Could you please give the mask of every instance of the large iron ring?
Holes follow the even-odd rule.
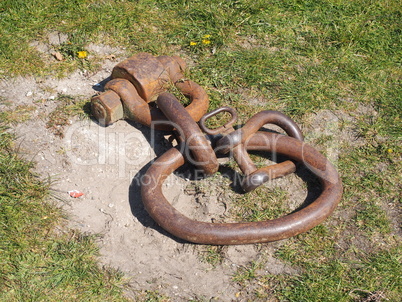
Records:
[[[248,150],[275,151],[302,163],[315,175],[319,178],[323,190],[317,199],[305,207],[288,215],[268,221],[232,223],[212,223],[196,221],[185,216],[175,209],[166,199],[162,191],[162,184],[170,174],[185,163],[185,159],[177,148],[170,149],[153,163],[144,176],[144,182],[141,188],[142,199],[146,210],[153,219],[165,230],[177,237],[191,242],[204,244],[227,245],[271,242],[291,237],[307,231],[324,221],[334,210],[341,198],[342,192],[342,184],[336,169],[325,157],[312,147],[297,139],[282,135],[265,132],[258,132],[248,139],[246,147]]]

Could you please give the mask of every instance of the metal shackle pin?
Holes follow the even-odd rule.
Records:
[[[172,130],[171,127],[161,122],[167,120],[163,113],[157,107],[148,105],[157,99],[158,95],[168,90],[173,85],[186,97],[190,99],[190,104],[186,108],[192,118],[197,122],[206,112],[209,105],[209,101],[208,96],[203,88],[194,82],[184,78],[184,73],[186,66],[185,62],[179,57],[175,56],[163,56],[155,57],[147,53],[139,53],[116,65],[113,69],[110,81],[105,84],[105,92],[93,97],[91,101],[93,114],[100,124],[106,126],[124,118],[129,119],[159,130]]]

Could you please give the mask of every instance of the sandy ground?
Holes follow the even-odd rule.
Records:
[[[263,270],[270,274],[294,273],[296,271],[273,257],[273,251],[284,242],[267,244],[262,250],[256,245],[232,246],[224,248],[224,259],[222,263],[214,266],[201,260],[206,246],[187,243],[174,238],[156,225],[143,208],[138,181],[149,166],[150,161],[168,149],[170,145],[162,133],[154,132],[141,125],[120,121],[107,128],[99,126],[95,121],[74,118],[64,130],[64,139],[55,135],[45,126],[49,115],[57,106],[57,95],[62,94],[89,99],[102,88],[100,84],[109,76],[115,62],[105,59],[102,70],[93,74],[78,71],[63,79],[49,79],[18,78],[3,80],[0,84],[0,97],[9,102],[6,109],[14,108],[19,105],[34,106],[31,119],[15,127],[21,152],[29,159],[37,163],[37,171],[42,177],[51,179],[53,192],[59,205],[65,209],[69,215],[70,226],[90,234],[100,234],[98,241],[100,246],[100,263],[120,269],[130,281],[129,296],[133,296],[136,290],[157,290],[172,297],[176,301],[187,301],[194,298],[217,301],[241,301],[241,297],[236,297],[238,289],[232,278],[238,268],[263,257],[267,264]],[[163,188],[167,197],[177,209],[192,218],[206,221],[223,218],[231,202],[223,192],[218,178],[203,181],[209,188],[209,194],[197,197],[190,192],[191,182],[185,176],[178,174],[169,177]],[[306,187],[299,177],[291,175],[275,183],[284,188],[293,186],[290,196],[293,202],[289,207],[294,208],[307,197]],[[71,198],[67,191],[78,190],[85,194],[79,198]],[[98,51],[105,55],[114,51],[97,47]]]

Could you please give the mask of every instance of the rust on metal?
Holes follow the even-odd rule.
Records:
[[[101,95],[93,97],[91,101],[92,108],[92,112],[94,116],[99,122],[99,123],[103,125],[107,125],[112,123],[122,118],[124,114],[119,95],[118,95],[112,91],[107,91]]]
[[[179,102],[176,97],[169,93],[162,93],[157,100],[158,107],[159,107],[169,120],[169,123],[175,128],[180,139],[182,141],[186,144],[186,150],[189,150],[193,156],[195,164],[204,171],[205,175],[212,175],[218,171],[219,165],[214,151],[196,123],[191,117],[190,115]],[[189,154],[187,154],[187,158],[189,158]]]
[[[274,147],[276,152],[288,156],[297,161],[304,162],[314,175],[320,179],[322,191],[319,197],[309,205],[300,210],[285,216],[268,221],[236,223],[211,223],[196,221],[185,216],[175,209],[166,199],[162,191],[162,184],[166,178],[186,161],[182,153],[177,148],[172,148],[156,160],[146,173],[147,183],[142,185],[141,192],[144,205],[151,217],[163,228],[179,238],[196,243],[222,245],[242,244],[272,242],[294,236],[310,229],[319,224],[332,213],[339,202],[342,194],[342,185],[337,172],[333,165],[322,155],[312,147],[297,139],[290,137],[267,132],[258,132],[251,136],[247,143],[246,149],[253,150],[271,151]]]
[[[227,107],[223,107],[206,114],[200,121],[200,126],[203,131],[209,134],[217,134],[223,132],[227,135],[218,141],[216,151],[225,154],[230,151],[241,169],[245,176],[242,187],[245,192],[253,190],[267,181],[275,178],[282,177],[296,171],[296,164],[290,160],[272,165],[259,168],[256,167],[250,158],[244,145],[250,137],[266,124],[274,124],[281,128],[290,136],[303,141],[303,136],[300,129],[294,121],[282,113],[277,111],[263,111],[258,113],[248,120],[242,128],[235,131],[232,126],[237,116],[233,114],[233,109]],[[223,111],[229,112],[233,117],[227,124],[216,129],[208,129],[205,124],[205,120]]]
[[[113,79],[105,85],[105,92],[92,98],[92,112],[99,123],[106,126],[124,118],[135,121],[147,126],[152,127],[158,130],[173,130],[170,126],[162,122],[167,120],[165,116],[158,108],[147,105],[156,100],[159,95],[169,89],[173,85],[186,97],[190,100],[190,104],[186,108],[193,120],[198,121],[207,111],[209,104],[209,99],[207,94],[203,88],[194,82],[184,78],[184,74],[186,66],[185,62],[180,58],[176,56],[163,56],[155,57],[147,53],[139,53],[114,66],[111,77]]]
[[[206,114],[200,119],[199,124],[200,127],[202,131],[210,135],[225,134],[227,134],[234,131],[233,124],[237,121],[238,115],[235,109],[232,108],[227,106],[225,106],[216,109]],[[210,118],[222,112],[227,112],[231,115],[231,119],[224,125],[216,128],[215,129],[211,129],[206,126],[206,121]]]
[[[223,107],[207,113],[209,102],[208,96],[204,89],[193,81],[184,78],[186,63],[178,56],[161,56],[155,57],[147,53],[140,53],[116,65],[112,72],[111,79],[105,86],[105,92],[92,98],[92,112],[101,125],[108,125],[120,119],[129,119],[158,130],[173,130],[179,145],[167,151],[152,164],[146,173],[141,188],[142,198],[145,208],[153,219],[163,228],[177,237],[196,243],[223,245],[228,244],[264,243],[284,239],[305,232],[319,224],[334,211],[342,196],[342,183],[334,166],[319,152],[304,142],[301,130],[292,119],[278,111],[262,111],[253,116],[240,128],[235,130],[234,125],[237,119],[237,113],[233,108]],[[209,223],[192,220],[179,212],[168,202],[162,191],[162,185],[167,177],[186,162],[192,163],[208,175],[216,173],[219,167],[217,153],[234,157],[244,175],[241,185],[244,191],[248,192],[268,181],[295,172],[297,163],[303,163],[320,181],[322,190],[320,195],[308,205],[288,215],[268,221],[232,223]],[[247,151],[264,151],[286,155],[290,160],[257,169]],[[212,130],[206,126],[206,120],[222,112],[228,112],[232,118],[224,125]],[[168,92],[173,85],[186,97],[190,100],[190,104],[185,108],[175,96]],[[266,124],[278,125],[287,135],[260,130]],[[204,133],[209,135],[209,141]]]
[[[140,53],[125,60],[114,67],[111,75],[112,79],[121,78],[126,79],[134,85],[142,99],[148,103],[156,99],[157,95],[166,90],[170,81],[169,73],[168,72],[160,60],[158,60],[152,55],[148,53]]]

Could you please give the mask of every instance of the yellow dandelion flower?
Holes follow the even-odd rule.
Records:
[[[206,39],[203,39],[202,42],[203,44],[207,45],[211,44],[211,41]]]
[[[78,58],[83,59],[85,59],[86,58],[88,54],[87,51],[80,51],[77,53],[78,57]]]
[[[388,154],[389,153],[393,153],[393,149],[389,149],[391,148],[387,149]]]
[[[197,42],[191,41],[190,44],[190,46],[194,46],[197,45]]]
[[[209,34],[207,34],[203,36],[203,39],[208,39],[212,36]]]

